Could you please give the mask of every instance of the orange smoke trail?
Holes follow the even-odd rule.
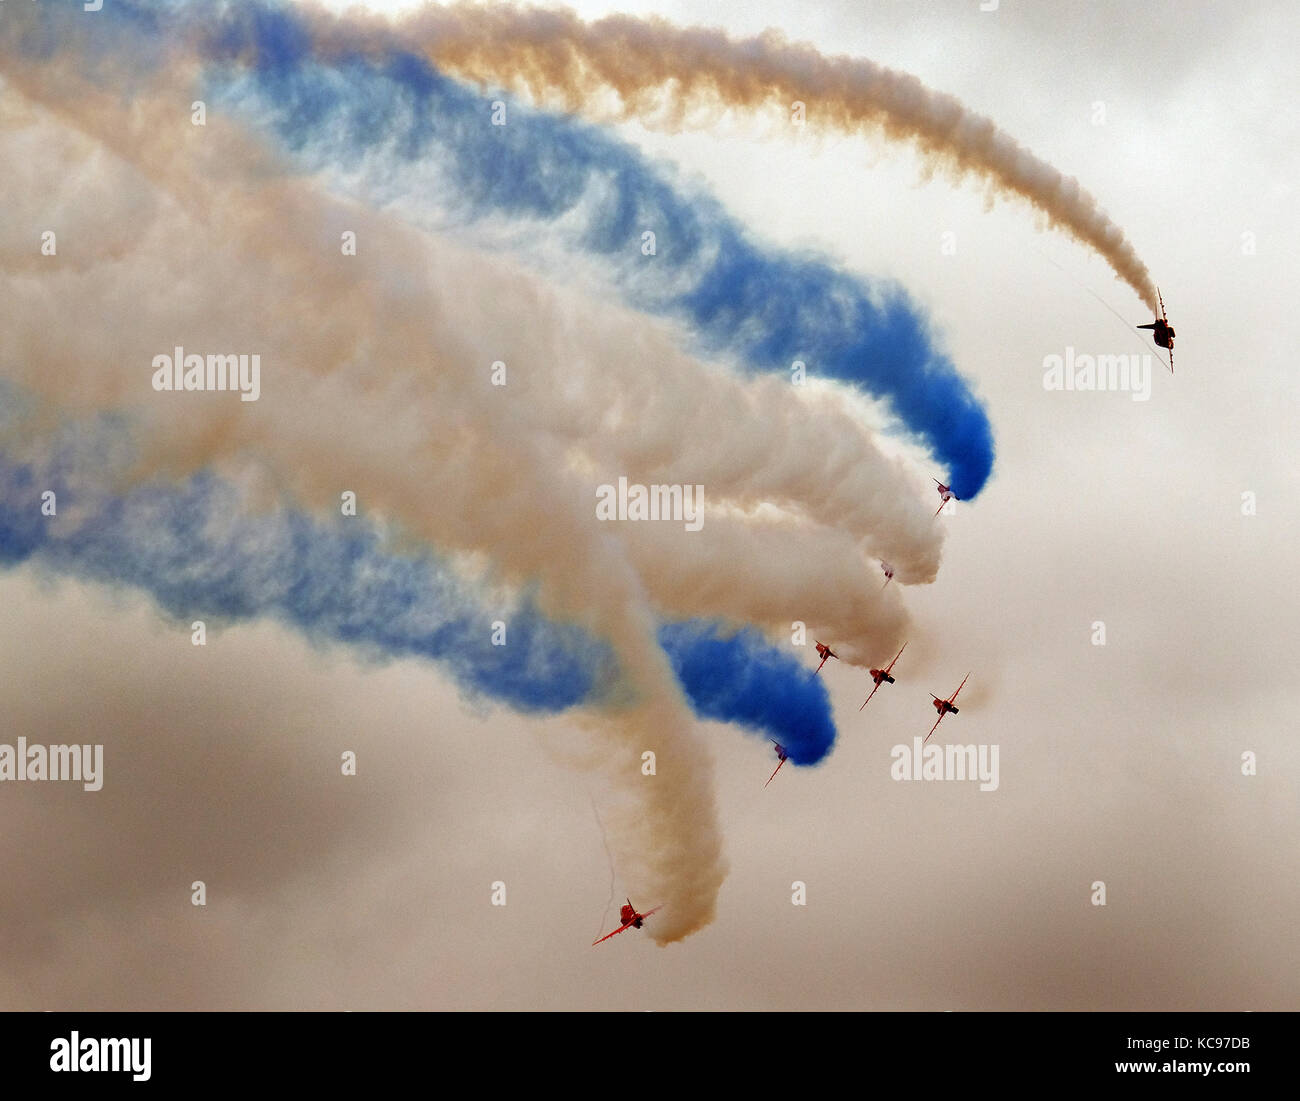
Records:
[[[808,44],[789,43],[775,30],[747,39],[734,39],[717,29],[676,27],[662,19],[615,15],[586,24],[571,11],[457,4],[449,7],[429,7],[393,23],[318,20],[319,43],[328,50],[365,48],[366,40],[414,44],[447,74],[482,84],[500,86],[590,117],[636,118],[643,124],[675,132],[687,126],[690,112],[723,108],[790,110],[795,102],[805,103],[807,124],[850,134],[882,133],[888,139],[912,143],[933,166],[980,177],[1005,195],[1026,199],[1057,227],[1098,253],[1155,313],[1158,307],[1154,280],[1123,233],[1089,193],[952,96],[926,87],[919,79],[860,58],[824,56]]]

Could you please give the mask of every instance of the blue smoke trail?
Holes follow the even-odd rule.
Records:
[[[633,147],[574,119],[529,110],[508,98],[508,125],[489,126],[487,101],[473,90],[443,76],[418,54],[389,48],[376,58],[357,51],[326,59],[314,56],[309,19],[291,6],[257,2],[198,9],[120,0],[109,8],[138,35],[151,35],[180,9],[215,67],[209,74],[216,103],[269,127],[307,169],[350,169],[369,157],[370,200],[429,212],[428,171],[439,175],[443,215],[462,225],[480,224],[492,215],[534,220],[570,249],[605,257],[631,305],[689,323],[704,353],[729,355],[751,369],[787,372],[795,360],[805,361],[813,375],[838,380],[886,401],[901,423],[948,469],[953,492],[966,501],[978,495],[992,471],[994,445],[987,413],[949,360],[933,348],[928,326],[899,286],[843,274],[815,256],[762,247],[710,195],[682,192]],[[651,227],[657,235],[655,256],[640,256],[641,233]]]
[[[548,622],[526,598],[510,611],[488,611],[457,578],[431,558],[400,557],[384,552],[376,532],[344,521],[331,526],[290,510],[255,516],[242,515],[238,491],[207,473],[176,486],[146,485],[114,498],[81,495],[55,471],[41,472],[0,455],[0,566],[11,567],[33,558],[50,568],[103,583],[122,584],[148,591],[163,610],[176,617],[236,619],[272,616],[315,638],[330,638],[377,655],[425,657],[439,662],[469,697],[490,696],[526,714],[557,712],[597,695],[615,669],[609,649],[576,627]],[[40,494],[53,489],[60,514],[77,513],[75,527],[41,515]],[[491,645],[492,621],[499,618],[507,622],[507,645]]]
[[[178,485],[150,484],[117,496],[84,489],[85,472],[112,469],[112,439],[83,439],[58,447],[41,463],[14,461],[0,451],[0,569],[30,562],[101,583],[126,585],[148,592],[165,612],[182,619],[273,617],[316,640],[332,639],[378,657],[419,657],[437,661],[469,698],[493,698],[522,713],[552,713],[599,701],[619,678],[610,648],[577,626],[548,622],[527,597],[510,610],[489,611],[474,592],[433,556],[403,557],[384,550],[380,536],[357,520],[321,521],[290,510],[246,515],[237,489],[207,472]],[[804,730],[815,729],[827,749],[834,734],[826,692],[809,693],[806,670],[750,632],[726,641],[716,625],[693,621],[664,626],[660,639],[690,703],[702,717],[734,722],[788,745],[795,763],[811,763]],[[507,623],[507,645],[491,645],[491,624],[498,617]],[[57,516],[41,515],[42,493],[56,493]]]
[[[779,730],[786,732],[777,738],[794,764],[815,765],[829,753],[836,734],[824,681],[813,676],[791,656],[770,646],[762,636],[750,628],[737,630],[699,619],[662,625],[657,640],[668,656],[689,702],[700,717],[732,723],[767,736]]]
[[[395,52],[379,62],[352,56],[325,64],[312,58],[296,14],[251,6],[213,38],[214,57],[237,57],[253,66],[252,79],[212,74],[215,99],[270,129],[312,170],[350,167],[379,152],[384,175],[369,184],[370,199],[417,208],[428,201],[428,178],[402,177],[403,165],[439,171],[446,215],[465,225],[500,214],[559,227],[564,248],[606,257],[632,306],[690,323],[705,354],[729,353],[748,367],[788,373],[794,360],[804,360],[814,375],[830,377],[885,400],[902,423],[949,469],[953,491],[965,501],[977,495],[991,473],[994,447],[986,412],[948,359],[934,351],[926,324],[899,286],[839,273],[819,258],[761,246],[709,195],[681,193],[634,148],[585,123],[530,110],[508,99],[508,125],[489,126],[487,101],[414,54]],[[657,254],[641,256],[641,233],[654,229]]]

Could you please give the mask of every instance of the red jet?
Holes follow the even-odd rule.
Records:
[[[893,577],[895,572],[892,565],[882,560],[880,564],[886,580],[882,586],[882,589],[887,586],[889,582]]]
[[[788,758],[788,756],[783,746],[774,742],[777,754],[779,758],[779,763],[767,782],[764,786],[767,787]]]
[[[936,517],[942,510],[949,500],[959,500],[952,492],[950,487],[932,478],[936,483],[941,499],[941,503],[935,514]]]
[[[928,743],[928,738],[933,735],[939,724],[948,713],[957,714],[960,710],[953,705],[956,698],[969,677],[970,673],[968,673],[957,690],[946,701],[932,694],[933,705],[939,713],[936,723],[924,741]]]
[[[1175,334],[1174,329],[1169,325],[1167,315],[1160,292],[1157,287],[1161,312],[1161,316],[1151,323],[1137,326],[1139,328],[1153,330],[1153,338],[1156,344],[1168,351],[1171,375],[1174,371],[1173,353]]]
[[[891,670],[906,646],[906,641],[903,646],[893,660],[883,669],[870,668],[869,673],[875,683],[873,690],[859,710],[863,710],[883,682],[895,683],[895,678],[890,675]]]
[[[836,658],[838,661],[838,656],[828,646],[817,641],[815,644],[817,653],[822,659],[814,674],[819,673],[822,666],[828,658]]]
[[[603,942],[613,936],[630,928],[640,929],[645,919],[662,908],[662,905],[654,908],[644,914],[637,912],[628,899],[626,904],[620,908],[620,916],[621,924],[619,928],[593,942],[593,946]]]

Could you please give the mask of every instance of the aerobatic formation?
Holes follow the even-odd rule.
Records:
[[[275,619],[315,641],[429,660],[469,698],[537,716],[569,712],[591,741],[593,767],[636,812],[610,834],[619,874],[654,910],[623,906],[619,929],[638,928],[665,945],[710,923],[727,865],[701,720],[721,721],[776,746],[777,768],[821,764],[836,741],[825,662],[867,671],[875,696],[908,645],[904,587],[937,580],[948,504],[976,500],[993,472],[990,414],[905,289],[775,245],[612,130],[618,119],[681,130],[708,104],[784,120],[797,100],[811,126],[905,143],[1048,215],[1052,224],[1101,256],[1158,319],[1147,326],[1172,363],[1174,333],[1147,267],[1093,198],[956,100],[865,60],[825,56],[769,33],[751,40],[620,16],[587,23],[562,12],[473,5],[431,7],[394,22],[269,2],[217,5],[121,0],[89,14],[80,5],[6,4],[0,22],[0,149],[11,174],[6,220],[58,238],[44,253],[5,237],[0,313],[7,336],[0,462],[0,559],[146,592],[170,618]],[[866,400],[912,451],[902,458],[860,414]],[[926,491],[927,464],[944,471],[936,514]],[[942,723],[966,679],[949,698],[931,697]],[[810,673],[803,625],[821,659]]]

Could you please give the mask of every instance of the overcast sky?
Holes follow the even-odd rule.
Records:
[[[63,785],[0,784],[0,826],[9,850],[0,908],[0,1006],[11,1009],[1297,1009],[1300,957],[1291,923],[1300,901],[1295,667],[1296,387],[1293,376],[1297,77],[1286,47],[1297,29],[1291,4],[1104,4],[872,2],[786,4],[716,0],[708,19],[739,35],[774,27],[829,52],[865,56],[955,95],[1091,191],[1128,235],[1160,284],[1178,340],[1176,377],[1155,362],[1151,398],[1044,390],[1044,357],[1155,350],[1087,292],[1136,324],[1151,318],[1104,264],[1013,201],[988,205],[978,184],[926,177],[912,151],[877,140],[761,134],[744,120],[724,119],[711,132],[664,136],[627,123],[618,132],[702,182],[767,241],[818,248],[850,271],[897,278],[929,312],[945,348],[987,403],[999,454],[980,499],[954,510],[937,582],[904,593],[915,626],[897,677],[860,713],[866,675],[833,662],[826,667],[840,741],[817,769],[785,768],[769,788],[771,746],[725,725],[698,726],[713,758],[728,873],[712,925],[663,949],[635,930],[592,948],[618,922],[596,812],[601,780],[570,765],[581,739],[565,717],[538,720],[463,703],[435,666],[413,660],[372,665],[346,649],[316,650],[288,629],[264,621],[220,630],[201,651],[145,598],[23,568],[0,574],[7,741],[104,743],[106,785],[94,795]],[[1000,787],[892,781],[890,748],[930,729],[929,691],[947,695],[970,670],[964,706],[941,727],[950,740],[1000,746]],[[689,24],[698,4],[573,4],[585,16],[658,13]],[[357,751],[358,776],[339,776],[339,754]],[[190,881],[206,881],[207,907],[190,906]],[[490,905],[494,880],[507,884],[507,906]],[[807,905],[791,905],[792,882],[806,883]],[[1096,880],[1106,882],[1106,906],[1090,903]],[[1244,752],[1256,754],[1258,775],[1242,775]],[[615,904],[630,890],[613,868]]]

